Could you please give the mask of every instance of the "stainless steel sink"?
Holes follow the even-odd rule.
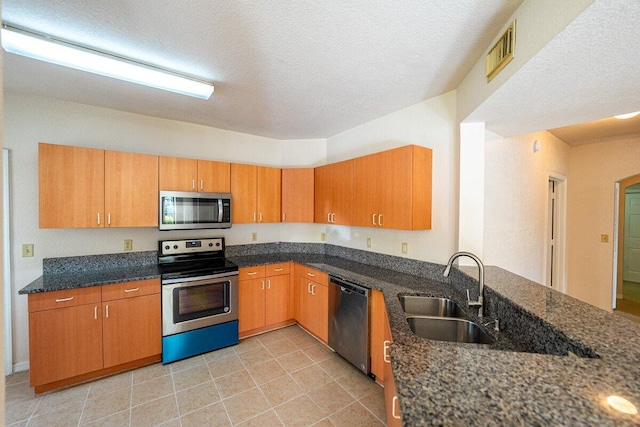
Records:
[[[407,320],[412,331],[417,335],[421,337],[433,340],[463,343],[493,344],[495,341],[492,337],[482,330],[479,325],[468,320],[456,318],[417,316],[408,316]]]
[[[456,302],[450,299],[433,297],[404,295],[399,297],[399,300],[406,315],[432,316],[441,317],[447,317],[462,318],[466,317],[466,313],[461,309]]]

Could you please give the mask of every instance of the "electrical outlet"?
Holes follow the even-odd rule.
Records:
[[[371,239],[372,238],[368,237],[366,239],[366,244],[367,248],[371,248]]]
[[[34,245],[32,244],[23,244],[22,247],[22,257],[33,257],[34,255]]]
[[[252,241],[257,241],[257,232],[253,232],[252,235]]]
[[[325,232],[321,232],[320,235],[321,242],[322,241],[326,241],[326,234]]]
[[[608,243],[609,241],[609,235],[607,234],[602,234],[601,237],[601,242],[604,243]]]
[[[133,247],[133,240],[131,239],[125,239],[124,242],[124,251],[132,251]]]
[[[407,254],[408,252],[408,243],[404,242],[402,244],[402,252],[403,254]]]

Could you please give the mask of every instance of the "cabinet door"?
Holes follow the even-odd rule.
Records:
[[[105,226],[116,227],[158,227],[158,156],[121,152],[105,151],[105,211],[107,216]]]
[[[231,182],[232,204],[232,223],[253,223],[257,221],[257,214],[256,210],[257,202],[257,167],[252,165],[237,164],[231,163]]]
[[[103,325],[104,367],[106,368],[160,354],[162,350],[161,297],[159,293],[137,297],[121,299],[102,303]]]
[[[197,185],[196,183],[198,178],[197,169],[197,160],[193,159],[159,156],[159,189],[167,191],[196,191]]]
[[[266,278],[266,317],[265,324],[269,325],[285,321],[293,318],[292,314],[289,287],[289,280],[290,276],[287,273],[286,275],[272,276]]]
[[[371,295],[371,372],[375,375],[378,382],[382,383],[385,378],[385,368],[384,364],[385,354],[386,324],[387,316],[383,293],[377,290],[372,290]]]
[[[324,342],[328,342],[328,287],[314,283],[311,289],[311,295],[312,327],[310,330],[320,339]]]
[[[197,182],[198,191],[205,192],[209,192],[230,193],[230,163],[226,162],[209,161],[203,160],[197,160],[198,178],[198,184]]]
[[[326,223],[346,225],[350,225],[351,221],[353,206],[353,160],[349,160],[315,168],[315,222],[320,223]]]
[[[294,169],[282,169],[282,222],[297,223],[314,223],[314,168],[296,168]]]
[[[313,326],[311,323],[312,315],[313,317],[311,295],[310,290],[313,282],[304,277],[298,277],[297,294],[297,306],[296,319],[301,326],[308,330],[312,330]]]
[[[100,303],[83,305],[29,313],[30,386],[34,387],[98,370],[103,367],[102,327],[102,318],[100,314]]]
[[[265,278],[260,279],[246,280],[239,281],[238,317],[239,323],[239,332],[241,333],[265,326]]]
[[[281,169],[268,167],[257,167],[257,202],[258,222],[265,223],[276,223],[281,221]]]
[[[39,143],[38,160],[39,188],[39,228],[84,228],[103,227],[105,222],[104,213],[104,150]]]

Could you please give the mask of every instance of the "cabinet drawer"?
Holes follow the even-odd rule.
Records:
[[[264,264],[263,266],[245,267],[239,269],[239,280],[248,280],[258,278],[264,278],[266,270]]]
[[[28,295],[28,308],[29,312],[48,310],[101,302],[101,286],[95,286],[93,287],[79,288],[75,289],[47,292],[31,294]]]
[[[160,293],[160,279],[147,279],[149,280],[144,280],[120,283],[102,286],[102,301],[107,301],[153,294]]]
[[[328,286],[328,274],[320,271],[300,264],[296,264],[296,275],[313,281],[324,286]]]
[[[284,263],[270,264],[266,266],[265,265],[266,271],[266,276],[273,276],[278,275],[289,274],[290,272],[290,264],[291,263],[288,262]]]

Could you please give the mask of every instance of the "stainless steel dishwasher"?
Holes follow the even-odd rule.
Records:
[[[328,339],[330,347],[366,374],[370,373],[370,305],[369,301],[370,289],[361,286],[330,275],[329,288],[329,330]]]

